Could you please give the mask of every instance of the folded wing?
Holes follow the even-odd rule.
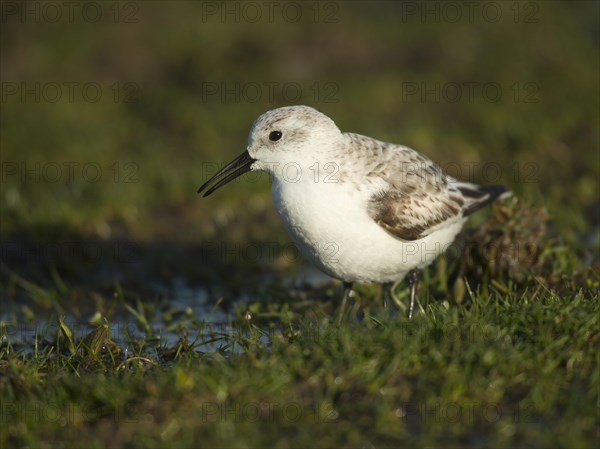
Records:
[[[436,230],[462,219],[477,210],[489,204],[508,190],[502,185],[479,186],[475,184],[458,181],[444,173],[438,165],[423,155],[407,147],[397,147],[387,150],[395,153],[393,157],[388,157],[384,168],[379,174],[388,186],[371,197],[368,204],[368,212],[371,218],[390,233],[401,239],[411,241],[421,239]]]

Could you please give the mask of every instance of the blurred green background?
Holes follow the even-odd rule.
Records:
[[[43,283],[53,266],[62,275],[87,283],[102,270],[100,285],[111,285],[115,278],[145,285],[153,279],[169,280],[180,274],[190,281],[236,283],[239,275],[258,270],[257,276],[294,268],[296,261],[262,258],[258,264],[205,251],[207,242],[254,242],[260,245],[289,242],[271,206],[268,177],[248,176],[205,200],[196,195],[196,188],[220,166],[245,149],[248,128],[261,112],[288,104],[308,104],[331,116],[341,129],[411,146],[434,158],[454,176],[480,183],[505,183],[521,197],[547,209],[552,219],[552,232],[587,254],[598,251],[599,199],[599,113],[598,2],[302,2],[298,3],[157,1],[84,3],[2,2],[1,216],[4,273],[16,273]],[[88,254],[102,247],[100,258]],[[82,244],[73,252],[67,243]],[[127,254],[125,258],[112,256],[115,251]]]
[[[599,1],[415,2],[411,1],[275,2],[108,1],[94,2],[1,2],[0,29],[0,414],[2,447],[123,447],[329,447],[524,446],[593,447],[598,438],[598,293],[600,266]],[[247,175],[206,199],[195,191],[215,171],[245,149],[248,130],[259,113],[288,104],[308,104],[331,116],[342,129],[417,148],[441,164],[451,175],[474,182],[507,184],[517,199],[474,214],[461,238],[476,244],[437,260],[424,274],[419,295],[424,310],[409,322],[400,308],[407,291],[398,287],[399,307],[385,305],[377,286],[358,286],[354,317],[337,325],[338,285],[314,276],[294,251],[272,205],[268,176]],[[239,417],[245,406],[275,404],[303,412],[299,420],[279,416]],[[479,413],[453,418],[466,407]],[[482,411],[503,412],[490,418]]]

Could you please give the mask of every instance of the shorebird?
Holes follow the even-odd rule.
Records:
[[[354,282],[398,282],[407,277],[410,285],[409,320],[413,316],[419,270],[431,263],[451,245],[469,215],[509,192],[501,185],[482,186],[458,180],[444,173],[440,167],[426,156],[406,146],[383,142],[360,134],[342,132],[328,116],[308,106],[289,106],[268,111],[257,118],[251,128],[246,150],[203,184],[198,190],[206,196],[248,171],[262,170],[271,174],[273,202],[285,228],[303,255],[327,274],[342,281],[344,290],[340,314],[341,319]]]

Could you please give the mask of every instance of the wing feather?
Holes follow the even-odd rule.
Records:
[[[374,221],[396,237],[409,241],[417,240],[452,222],[461,220],[474,211],[492,202],[507,190],[502,186],[488,186],[482,187],[475,184],[460,182],[445,174],[438,165],[422,154],[407,147],[381,143],[379,154],[380,161],[366,176],[378,176],[385,186],[368,200],[368,214]]]

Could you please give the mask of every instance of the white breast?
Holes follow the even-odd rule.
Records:
[[[367,202],[372,192],[356,190],[356,186],[348,183],[282,182],[274,179],[272,191],[275,207],[285,227],[304,256],[329,275],[348,282],[392,282],[403,278],[409,270],[429,265],[439,254],[446,250],[462,227],[465,219],[456,222],[446,228],[440,229],[422,239],[414,241],[404,241],[394,237],[373,221],[367,213]]]

